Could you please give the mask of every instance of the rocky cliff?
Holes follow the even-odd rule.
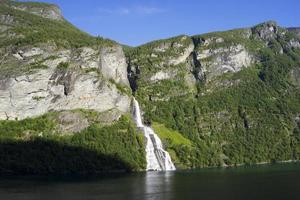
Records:
[[[102,112],[115,108],[124,113],[129,111],[130,97],[127,95],[131,92],[125,93],[119,88],[128,88],[129,84],[127,78],[127,67],[126,60],[121,46],[117,44],[96,44],[92,46],[84,46],[76,48],[72,48],[60,47],[54,42],[41,41],[36,43],[30,43],[22,45],[14,45],[12,42],[2,46],[1,50],[2,60],[1,58],[0,81],[0,119],[22,119],[41,115],[51,111],[82,109],[90,109]],[[13,2],[11,6],[9,3],[6,7],[11,10],[3,11],[1,17],[3,26],[8,26],[13,39],[21,37],[13,31],[19,28],[27,29],[26,24],[20,20],[18,14],[28,15],[28,21],[32,16],[27,13],[36,15],[53,20],[63,20],[57,7],[52,5],[35,3],[29,4]],[[14,14],[9,14],[5,12],[14,12]],[[60,25],[65,22],[56,22]],[[72,31],[78,31],[74,27]]]
[[[182,86],[181,90],[193,92],[197,83],[202,82],[208,84],[221,77],[225,74],[235,73],[247,68],[261,63],[261,50],[276,47],[277,54],[282,54],[289,49],[299,49],[299,36],[296,28],[292,28],[286,29],[279,26],[273,21],[269,21],[250,28],[239,29],[193,36],[179,36],[174,38],[152,42],[139,47],[127,50],[127,55],[131,77],[137,77],[135,82],[135,87],[144,87],[151,94],[153,88],[162,88],[164,92],[161,94],[156,91],[150,96],[166,96],[166,93],[172,93],[173,89],[167,88],[164,91],[163,87],[167,85],[166,82],[177,82]],[[284,44],[279,44],[277,40],[285,41]],[[183,94],[179,91],[178,95]],[[163,86],[159,86],[161,82]]]
[[[53,48],[40,48],[36,46],[33,48],[27,47],[23,47],[21,51],[19,48],[15,54],[7,54],[5,59],[1,62],[4,64],[8,62],[19,62],[19,71],[28,66],[33,68],[32,70],[21,74],[13,74],[8,77],[2,77],[0,89],[1,89],[0,100],[1,104],[0,113],[0,119],[22,119],[40,115],[52,110],[69,110],[81,108],[86,109],[93,109],[101,112],[116,108],[123,112],[129,112],[130,97],[118,90],[116,84],[121,84],[123,88],[127,86],[127,78],[125,60],[125,56],[119,53],[114,54],[113,51],[120,51],[120,46],[108,47],[111,53],[107,54],[102,53],[107,47],[102,47],[99,51],[85,47],[74,50],[60,50]],[[110,81],[112,78],[114,82]]]

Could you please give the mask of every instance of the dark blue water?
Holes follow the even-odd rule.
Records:
[[[300,199],[300,163],[296,164],[283,164],[268,166],[262,166],[241,168],[221,169],[209,169],[193,171],[159,172],[140,173],[125,175],[118,175],[103,177],[76,177],[57,177],[53,178],[41,177],[0,177],[0,200],[73,200],[83,199],[86,200],[126,200],[161,199],[165,200],[174,199],[186,200],[193,199],[209,200],[213,199],[224,200],[232,200],[236,199],[251,200],[265,200],[270,199],[275,200],[279,199],[286,200]]]

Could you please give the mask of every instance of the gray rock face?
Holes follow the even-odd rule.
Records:
[[[197,81],[211,81],[216,77],[228,72],[237,72],[252,65],[256,61],[255,58],[246,47],[244,43],[231,42],[231,34],[239,34],[238,37],[247,40],[251,37],[252,33],[251,29],[243,29],[236,32],[229,32],[226,38],[221,34],[214,34],[201,37],[196,36],[191,38],[186,36],[179,37],[164,41],[154,43],[147,48],[148,52],[140,55],[135,59],[132,60],[133,64],[140,67],[141,71],[140,78],[152,85],[156,83],[160,85],[162,80],[184,81],[184,85],[190,93],[196,91],[196,85]],[[150,61],[146,64],[141,60],[145,60]]]
[[[160,71],[156,73],[152,76],[150,77],[150,81],[154,82],[162,80],[174,78],[176,76],[177,72],[173,70],[174,71]]]
[[[120,83],[125,85],[129,85],[129,83],[127,77],[127,67],[126,58],[122,49],[121,46],[114,46],[116,47],[112,47],[102,48],[101,53],[101,70],[104,76],[114,80],[115,82]]]
[[[171,45],[173,44],[169,43],[162,43],[160,44],[152,50],[155,52],[166,52],[170,47],[171,49]]]
[[[184,48],[183,52],[176,56],[177,57],[172,57],[168,59],[167,64],[170,65],[177,65],[186,61],[187,59],[193,51],[194,49],[194,45],[193,43],[189,43],[191,44],[185,48]],[[179,45],[180,45],[180,43],[176,44]]]
[[[6,31],[10,29],[10,27],[6,25],[0,25],[0,33],[6,32]]]
[[[21,53],[22,57],[28,58],[26,57],[32,57],[38,55],[40,55],[44,53],[42,49],[38,48],[33,48],[25,52],[23,52]]]
[[[224,48],[223,47],[215,49],[205,49],[197,53],[197,59],[201,64],[201,72],[205,74],[206,78],[209,80],[224,73],[229,72],[235,72],[239,71],[243,68],[250,66],[254,61],[253,56],[251,56],[249,52],[245,49],[245,47],[240,44],[236,45]]]
[[[61,112],[58,117],[59,125],[60,132],[65,133],[76,133],[81,131],[89,126],[89,124],[88,119],[84,117],[81,113],[72,112],[68,111],[63,111],[65,112]]]
[[[293,69],[291,72],[291,78],[294,83],[299,86],[300,86],[300,66],[299,68]]]
[[[65,134],[71,134],[80,132],[88,127],[92,123],[98,122],[104,125],[106,124],[110,124],[115,121],[118,121],[120,118],[124,113],[117,109],[112,109],[101,113],[94,113],[91,118],[90,114],[89,116],[89,111],[85,112],[81,110],[66,111],[62,111],[58,113],[56,120],[58,124],[58,133]]]
[[[85,69],[97,69],[99,68],[100,58],[100,53],[99,51],[95,51],[94,49],[86,47],[85,47],[78,49],[78,50],[73,57],[76,62],[75,62],[80,68]]]
[[[22,76],[10,79],[5,81],[5,84],[2,84],[0,92],[0,119],[23,119],[27,117],[32,117],[43,114],[51,110],[70,110],[82,108],[83,109],[92,109],[101,112],[116,108],[123,112],[127,112],[129,108],[129,104],[130,100],[128,96],[121,94],[114,85],[110,84],[106,81],[100,80],[96,73],[82,74],[72,74],[70,79],[67,75],[61,74],[63,76],[53,80],[53,70],[40,70],[39,72],[26,76]],[[62,81],[57,79],[64,79]]]
[[[0,21],[2,24],[6,24],[9,25],[13,24],[14,20],[13,16],[12,16],[8,14],[9,15],[0,15]]]
[[[212,37],[204,40],[203,45],[207,47],[208,46],[212,43],[212,42],[216,44],[221,43],[225,42],[224,41],[224,39],[220,37]]]
[[[110,52],[106,54],[90,48],[85,48],[74,50],[57,50],[50,46],[46,47],[40,46],[31,48],[22,48],[22,50],[18,50],[16,55],[10,55],[10,59],[14,59],[21,63],[20,67],[25,66],[31,63],[40,62],[47,68],[36,69],[32,72],[14,76],[0,78],[0,119],[22,119],[37,116],[53,110],[55,111],[79,109],[91,109],[101,112],[116,109],[123,113],[129,111],[130,98],[120,92],[114,84],[109,81],[110,77],[117,82],[127,84],[127,67],[122,49],[118,46],[114,47],[109,47]],[[69,63],[69,68],[57,68],[61,62],[65,62]],[[85,71],[86,68],[95,68],[97,71]]]
[[[31,13],[32,14],[40,16],[46,18],[56,20],[63,20],[63,17],[60,9],[56,5],[38,6],[34,6],[26,5],[22,4],[24,5],[13,6],[14,9],[20,10]]]
[[[147,55],[146,59],[153,60],[153,68],[155,68],[155,73],[150,73],[144,78],[148,81],[152,82],[152,83],[170,79],[174,79],[183,78],[178,76],[180,74],[183,76],[184,80],[187,84],[185,85],[193,87],[195,82],[195,78],[192,71],[191,67],[189,63],[191,55],[195,48],[194,44],[190,38],[186,36],[180,36],[174,41],[170,41],[164,42],[159,44],[154,47],[151,54]]]
[[[258,37],[264,40],[266,40],[268,41],[277,37],[278,30],[278,26],[276,22],[272,21],[268,21],[268,22],[263,23],[254,28],[253,32],[259,35],[258,36]]]
[[[291,39],[288,44],[290,46],[288,47],[296,48],[300,48],[300,42],[298,40],[292,39]]]

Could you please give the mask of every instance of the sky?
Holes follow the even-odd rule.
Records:
[[[123,44],[134,46],[140,45],[154,40],[166,38],[183,34],[193,35],[216,31],[220,31],[244,27],[249,27],[262,22],[270,20],[275,20],[280,25],[284,27],[300,27],[300,0],[39,0],[39,1],[57,4],[61,9],[65,18],[80,29],[93,35],[112,39]]]

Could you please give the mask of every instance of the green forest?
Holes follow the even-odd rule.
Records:
[[[106,126],[100,123],[95,123],[91,125],[86,129],[73,135],[57,132],[57,117],[58,113],[50,113],[40,117],[27,119],[19,121],[0,121],[0,173],[27,174],[100,174],[104,172],[125,172],[136,171],[145,168],[144,138],[136,130],[135,126],[130,117],[126,116],[121,117],[120,120]]]
[[[137,94],[144,107],[146,120],[165,124],[169,129],[177,131],[192,142],[192,146],[184,145],[170,146],[171,150],[176,152],[177,165],[182,165],[188,168],[214,166],[234,166],[242,164],[253,164],[266,162],[270,163],[288,160],[299,160],[300,153],[299,132],[300,92],[299,85],[295,84],[291,78],[291,72],[300,66],[300,53],[298,49],[284,48],[282,54],[278,54],[278,47],[286,47],[286,41],[282,39],[270,41],[270,46],[257,52],[260,62],[237,73],[227,73],[212,82],[220,82],[227,80],[234,82],[238,80],[238,84],[225,88],[214,87],[213,84],[199,81],[197,87],[198,91],[181,96],[172,96],[173,92],[184,93],[185,87],[179,88],[181,80],[167,81],[171,86],[166,88],[166,84],[162,82],[150,86],[142,80],[137,80],[140,85]],[[169,101],[153,101],[144,97],[162,93],[170,96]],[[213,87],[213,91],[209,93],[204,92]],[[169,142],[165,140],[165,146]]]

